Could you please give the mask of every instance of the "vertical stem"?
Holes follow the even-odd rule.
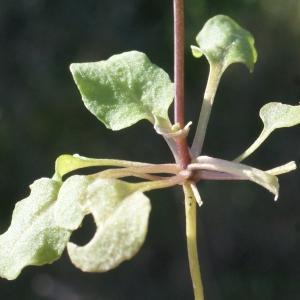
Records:
[[[194,292],[195,300],[204,300],[203,286],[202,283],[200,271],[200,267],[198,259],[197,247],[196,228],[196,207],[197,205],[195,197],[191,187],[188,183],[183,186],[184,190],[185,196],[186,226],[187,245],[189,262],[190,270]]]
[[[174,0],[174,71],[175,93],[174,113],[175,123],[179,123],[182,129],[184,126],[184,0]]]
[[[183,129],[185,124],[184,119],[184,0],[174,0],[174,65],[174,76],[175,90],[174,113],[174,122],[180,124],[180,128]],[[191,161],[186,139],[184,138],[177,142],[178,153],[181,166],[185,169],[190,162]]]

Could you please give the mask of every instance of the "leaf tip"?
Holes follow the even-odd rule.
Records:
[[[197,58],[200,58],[203,54],[200,48],[195,46],[191,45],[191,48],[193,56]]]

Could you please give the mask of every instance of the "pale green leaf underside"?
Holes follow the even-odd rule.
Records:
[[[263,106],[260,111],[260,116],[263,122],[264,126],[263,130],[260,135],[254,143],[242,154],[233,161],[239,162],[246,158],[258,148],[274,130],[278,128],[289,127],[294,126],[300,123],[300,106],[293,106],[275,102],[271,102]]]
[[[71,231],[58,227],[55,222],[54,217],[54,204],[57,198],[57,195],[61,185],[59,182],[47,178],[43,178],[36,181],[30,186],[31,193],[29,197],[17,203],[13,215],[11,224],[8,230],[0,236],[0,275],[10,280],[16,278],[24,267],[30,265],[42,265],[46,263],[51,263],[59,258],[67,243],[70,237]]]
[[[174,98],[174,87],[168,75],[162,69],[151,63],[145,54],[136,51],[132,51],[113,56],[106,61],[90,63],[77,63],[70,66],[71,71],[82,96],[84,103],[89,110],[110,129],[115,130],[119,130],[128,127],[142,119],[146,119],[155,124],[154,116],[158,116],[168,120],[168,109]]]
[[[200,48],[194,47],[191,49],[196,57],[201,57],[200,53],[202,52],[213,66],[219,65],[223,71],[232,63],[240,62],[244,63],[252,72],[257,58],[257,53],[254,44],[254,40],[251,33],[241,27],[229,17],[222,15],[218,15],[207,21],[203,28],[197,36],[196,40]]]
[[[100,166],[107,166],[124,167],[141,166],[145,166],[149,164],[144,163],[127,161],[123,160],[109,159],[97,159],[84,157],[77,154],[71,155],[66,154],[58,157],[55,164],[55,169],[57,173],[59,178],[61,179],[61,177],[68,173],[81,168]]]
[[[136,185],[128,183],[115,179],[103,179],[96,175],[88,176],[74,176],[67,179],[60,191],[56,208],[56,220],[59,225],[65,228],[73,230],[79,227],[86,214],[92,213],[97,226],[97,230],[94,237],[87,245],[80,247],[72,243],[68,243],[68,249],[69,255],[72,261],[76,266],[84,271],[95,272],[103,272],[113,268],[120,264],[124,260],[129,259],[137,252],[143,243],[147,232],[147,228],[150,209],[150,200],[138,190]]]
[[[240,179],[249,180],[254,182],[262,186],[268,190],[275,195],[275,200],[278,198],[279,186],[277,177],[265,171],[260,170],[249,166],[238,163],[210,157],[206,156],[201,156],[196,159],[196,164],[191,164],[189,168],[201,170],[208,170],[222,172],[235,175]]]
[[[272,131],[277,128],[290,127],[296,125],[300,123],[300,105],[294,106],[275,102],[271,102],[263,106],[260,111],[260,116],[264,124],[264,129],[268,131]]]

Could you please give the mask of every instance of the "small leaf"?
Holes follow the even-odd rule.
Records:
[[[202,53],[200,48],[192,45],[191,47],[192,53],[194,57],[199,58],[204,54]]]
[[[260,111],[260,116],[264,124],[264,128],[260,135],[254,143],[242,154],[233,161],[239,162],[247,157],[257,149],[274,130],[278,128],[289,127],[294,126],[300,123],[300,105],[296,106],[293,106],[275,102],[271,102],[263,106]]]
[[[168,120],[168,109],[174,98],[174,87],[169,77],[162,69],[151,63],[145,54],[135,51],[112,56],[112,57],[106,61],[90,63],[77,63],[70,66],[71,71],[82,96],[85,105],[93,114],[109,128],[113,130],[119,130],[128,127],[142,119],[146,119],[154,124],[156,115]]]
[[[157,133],[162,135],[166,138],[171,139],[178,140],[186,138],[190,129],[190,124],[191,126],[192,122],[190,122],[186,125],[185,125],[183,129],[180,129],[180,124],[178,123],[171,125],[171,123],[162,118],[156,117],[155,120],[155,125],[154,127]]]
[[[300,123],[300,105],[296,106],[287,105],[280,103],[272,102],[263,106],[260,111],[260,116],[264,124],[264,130],[270,132],[277,128],[288,127],[294,126]]]
[[[17,203],[13,213],[11,225],[7,231],[0,236],[0,275],[10,280],[16,278],[24,267],[30,265],[42,265],[47,263],[51,263],[60,257],[70,237],[71,231],[58,227],[55,222],[54,217],[54,206],[61,183],[47,178],[43,178],[36,181],[30,186],[31,192],[29,197]]]
[[[93,272],[103,272],[113,268],[120,264],[124,260],[129,259],[137,252],[143,243],[147,232],[148,220],[150,209],[150,201],[143,193],[139,191],[139,185],[132,184],[114,179],[103,179],[96,175],[88,176],[73,176],[67,179],[60,191],[56,208],[56,220],[59,225],[65,228],[72,230],[76,229],[81,224],[83,217],[87,214],[92,213],[97,226],[97,231],[93,238],[87,245],[80,247],[72,243],[68,243],[68,249],[69,255],[72,261],[76,266],[84,271]]]
[[[251,34],[246,30],[240,27],[237,23],[227,16],[222,15],[218,15],[207,21],[203,28],[197,36],[196,40],[200,48],[193,47],[194,56],[196,49],[196,58],[201,52],[205,55],[212,66],[219,66],[223,72],[230,64],[238,62],[244,63],[250,70],[252,73],[257,57],[257,53],[254,44],[254,40]]]
[[[150,165],[146,163],[135,162],[122,160],[108,159],[97,159],[84,157],[77,154],[71,155],[66,154],[58,157],[55,164],[55,168],[57,176],[61,181],[61,177],[70,172],[82,168],[100,166],[109,166],[128,167],[146,166]]]

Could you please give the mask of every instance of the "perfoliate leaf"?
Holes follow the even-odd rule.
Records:
[[[42,265],[47,263],[51,263],[60,257],[70,237],[70,231],[57,226],[54,219],[54,206],[61,183],[47,178],[43,178],[36,181],[30,186],[31,192],[29,197],[17,203],[12,217],[12,221],[8,230],[0,236],[0,275],[10,280],[16,278],[24,267],[30,265]]]
[[[113,268],[120,264],[124,260],[129,259],[137,252],[143,243],[147,232],[148,220],[150,209],[150,201],[143,193],[139,191],[138,185],[128,183],[115,179],[103,179],[96,175],[86,176],[73,176],[66,180],[59,193],[55,216],[57,223],[64,228],[73,230],[79,227],[86,214],[92,213],[97,226],[97,230],[94,237],[87,245],[80,247],[72,243],[68,243],[68,249],[69,255],[72,261],[76,266],[84,271],[95,272],[103,272]]]
[[[300,105],[296,106],[293,106],[275,102],[271,102],[263,106],[260,111],[260,116],[264,124],[264,128],[260,135],[254,143],[242,154],[233,161],[239,162],[246,158],[258,148],[270,134],[273,131],[278,128],[289,127],[294,126],[300,123]]]
[[[199,48],[195,47],[192,48],[193,54],[197,57],[201,57],[200,52],[205,55],[212,66],[218,66],[222,69],[222,73],[230,64],[237,62],[244,63],[252,72],[257,58],[257,53],[254,44],[254,40],[251,34],[246,30],[240,27],[237,23],[227,16],[219,15],[208,20],[196,38]]]
[[[168,120],[167,111],[174,98],[174,87],[169,77],[162,69],[151,63],[145,54],[135,51],[112,56],[106,61],[90,63],[77,63],[70,66],[71,71],[82,96],[84,103],[89,110],[110,129],[115,130],[119,130],[128,127],[142,119],[146,119],[155,124],[155,115]]]

